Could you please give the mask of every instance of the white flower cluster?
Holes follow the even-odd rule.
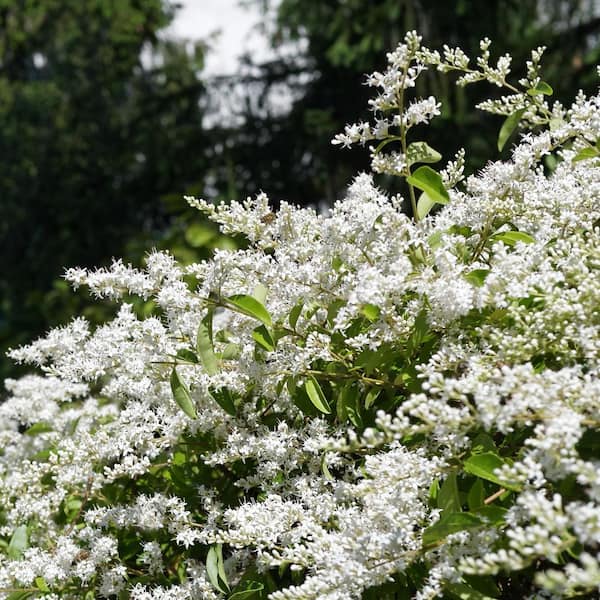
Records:
[[[86,285],[99,297],[121,298],[133,295],[156,302],[156,316],[141,319],[125,301],[114,319],[93,331],[82,318],[10,353],[15,360],[37,366],[40,373],[5,382],[8,397],[0,407],[0,598],[19,592],[75,599],[126,595],[137,600],[247,598],[351,600],[401,591],[414,598],[467,597],[551,597],[600,593],[600,228],[600,167],[593,155],[580,159],[600,138],[600,99],[579,96],[569,110],[559,109],[561,125],[524,137],[507,162],[491,163],[461,189],[449,189],[450,201],[433,216],[415,222],[400,211],[401,201],[376,189],[370,175],[360,175],[327,216],[285,204],[274,214],[265,196],[220,206],[189,199],[227,232],[242,233],[250,243],[246,249],[217,251],[209,261],[182,267],[166,252],[152,252],[143,271],[117,261],[107,270],[70,269],[65,277],[75,286]],[[420,47],[420,38],[412,33],[390,58],[391,69],[368,80],[383,89],[373,106],[379,110],[393,106],[427,63],[465,71],[469,61],[460,50],[445,48],[444,57]],[[410,106],[391,122],[350,127],[337,141],[344,144],[387,136],[389,126],[406,128],[435,116],[440,107],[433,98]],[[489,68],[488,41],[478,64],[486,80],[503,83],[510,70],[508,57]],[[464,153],[459,153],[441,178],[450,187],[463,178]],[[558,149],[559,163],[550,176],[538,165],[541,157]],[[528,71],[528,86],[537,76],[538,50]],[[391,154],[396,172],[403,173],[403,156]]]

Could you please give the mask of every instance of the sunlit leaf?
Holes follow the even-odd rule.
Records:
[[[263,325],[253,329],[252,336],[256,343],[266,351],[271,352],[275,350],[276,343],[269,329]]]
[[[406,159],[409,166],[416,163],[435,163],[441,160],[442,155],[425,142],[413,142],[408,146],[406,154]]]
[[[234,295],[227,298],[226,301],[241,313],[254,318],[260,321],[268,327],[272,327],[272,322],[271,317],[263,304],[258,300],[252,296],[241,294],[243,295]]]
[[[170,379],[171,389],[175,400],[178,405],[188,417],[195,419],[198,417],[188,388],[180,377],[175,368],[173,368]]]
[[[313,377],[308,377],[305,381],[304,387],[307,395],[313,405],[321,412],[325,414],[331,414],[331,409],[317,380]]]
[[[534,87],[527,90],[527,94],[531,96],[540,95],[545,95],[550,96],[553,94],[553,90],[551,86],[547,83],[543,81],[539,81]]]
[[[229,593],[229,586],[226,575],[224,570],[221,544],[216,544],[211,546],[208,552],[206,562],[206,570],[209,580],[214,587],[225,594]]]
[[[8,557],[15,560],[20,558],[24,551],[29,547],[27,525],[21,525],[14,530],[7,548],[7,553]]]
[[[500,468],[507,464],[500,456],[493,452],[485,452],[483,453],[473,454],[464,461],[463,467],[466,472],[499,485],[507,489],[516,490],[520,490],[520,486],[500,479],[495,473],[495,470]]]
[[[432,201],[441,204],[447,204],[450,200],[449,195],[443,183],[441,176],[434,170],[427,166],[421,166],[411,176],[407,177],[407,182],[411,185],[418,188],[427,194]]]

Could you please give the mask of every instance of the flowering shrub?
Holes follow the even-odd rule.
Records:
[[[150,253],[144,272],[117,261],[107,270],[69,269],[65,277],[75,286],[86,285],[97,296],[123,300],[115,319],[92,332],[81,318],[10,354],[15,360],[39,366],[41,374],[5,381],[10,397],[0,407],[1,592],[4,598],[265,599],[498,598],[596,597],[600,588],[600,437],[598,412],[600,351],[600,167],[600,97],[578,95],[571,108],[547,104],[553,89],[538,76],[542,48],[534,51],[524,79],[509,84],[510,58],[506,55],[491,67],[487,39],[473,68],[460,49],[427,50],[413,32],[389,57],[389,69],[367,80],[380,91],[372,102],[375,121],[350,126],[333,141],[345,145],[373,140],[373,170],[405,177],[413,218],[400,211],[402,200],[377,190],[370,175],[359,175],[328,216],[283,204],[275,214],[264,197],[216,207],[196,199],[188,200],[228,231],[246,235],[248,249],[218,251],[210,261],[181,267],[168,253]],[[460,72],[459,85],[485,80],[506,89],[508,94],[479,107],[506,117],[498,139],[501,148],[519,126],[525,132],[508,161],[490,163],[480,174],[463,179],[463,152],[438,172],[428,165],[442,159],[435,149],[414,137],[414,128],[440,113],[435,98],[406,102],[416,79],[427,68]],[[141,320],[126,299],[132,295],[155,302],[155,315]],[[547,175],[540,161],[547,155],[555,157],[555,171]]]

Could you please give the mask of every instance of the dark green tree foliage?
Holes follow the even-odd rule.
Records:
[[[368,150],[340,150],[327,142],[346,125],[367,117],[365,109],[370,90],[364,86],[364,73],[384,68],[386,51],[393,49],[407,30],[416,29],[430,48],[441,48],[442,44],[459,45],[470,55],[479,55],[479,40],[486,36],[498,42],[492,47],[493,59],[508,51],[514,56],[514,65],[523,65],[532,47],[547,45],[544,71],[555,86],[556,98],[568,98],[579,86],[591,91],[597,86],[595,66],[599,53],[600,14],[591,2],[563,2],[559,0],[506,0],[441,2],[432,0],[281,0],[276,11],[276,23],[269,25],[273,46],[278,47],[290,41],[304,40],[306,51],[294,53],[262,65],[263,97],[276,85],[284,84],[294,89],[295,100],[289,113],[278,114],[256,99],[246,105],[246,128],[239,133],[223,164],[236,165],[235,178],[240,196],[255,192],[257,186],[270,193],[274,200],[282,198],[301,204],[324,202],[330,203],[340,196],[353,173],[369,166]],[[493,144],[503,119],[470,112],[468,108],[490,95],[487,86],[456,89],[449,78],[432,71],[420,82],[419,95],[435,95],[445,108],[442,117],[435,120],[427,133],[430,142],[449,160],[458,149],[457,140],[472,149],[468,171],[473,171],[483,166],[484,157],[494,156]],[[252,0],[271,12],[277,6],[269,0]],[[223,132],[224,136],[235,136],[235,132]]]
[[[204,167],[201,149],[206,146],[200,101],[205,90],[197,74],[202,67],[203,49],[201,43],[192,48],[159,39],[157,33],[171,21],[175,7],[161,0],[0,0],[0,256],[0,349],[28,340],[51,325],[67,320],[73,307],[65,304],[60,283],[53,283],[66,266],[101,264],[124,254],[129,240],[142,232],[146,239],[166,222],[167,209],[201,178]],[[129,250],[143,246],[146,251],[150,245],[129,242]]]

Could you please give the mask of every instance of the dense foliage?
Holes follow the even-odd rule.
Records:
[[[388,70],[371,74],[373,121],[351,125],[334,139],[335,144],[371,143],[372,169],[407,182],[408,217],[401,198],[381,192],[367,173],[357,176],[348,193],[326,216],[282,202],[274,213],[265,195],[228,205],[188,199],[228,232],[245,235],[247,249],[217,251],[212,259],[183,267],[167,252],[151,252],[144,271],[117,261],[107,270],[68,269],[69,282],[123,303],[116,318],[93,331],[82,317],[11,353],[15,360],[40,366],[41,372],[5,382],[11,396],[0,408],[1,591],[5,597],[232,599],[505,598],[595,596],[600,588],[600,503],[598,410],[600,355],[599,219],[600,215],[600,96],[578,94],[570,109],[548,101],[554,90],[538,74],[543,48],[533,50],[522,78],[512,82],[508,55],[489,63],[489,40],[483,40],[474,65],[458,47],[430,52],[413,32],[388,57]],[[519,127],[524,133],[507,161],[490,162],[480,174],[464,179],[464,153],[434,171],[441,154],[414,134],[442,110],[435,97],[409,99],[419,77],[428,70],[459,73],[461,86],[487,80],[508,94],[479,106],[505,118],[497,143],[501,150]],[[131,295],[154,301],[154,315],[138,319],[128,301]],[[540,161],[551,154],[555,170],[547,173]]]
[[[0,252],[4,260],[0,276],[0,349],[23,342],[72,316],[76,299],[64,298],[63,287],[52,283],[62,275],[65,266],[109,264],[112,255],[137,254],[131,243],[133,237],[152,239],[157,229],[163,229],[173,202],[169,196],[174,193],[180,207],[182,190],[192,191],[207,169],[201,153],[207,142],[202,122],[204,86],[198,75],[203,59],[203,45],[197,42],[195,49],[157,37],[171,21],[174,9],[164,0],[93,0],[48,0],[32,2],[0,2],[0,192]],[[4,375],[4,361],[0,361],[0,375]]]

